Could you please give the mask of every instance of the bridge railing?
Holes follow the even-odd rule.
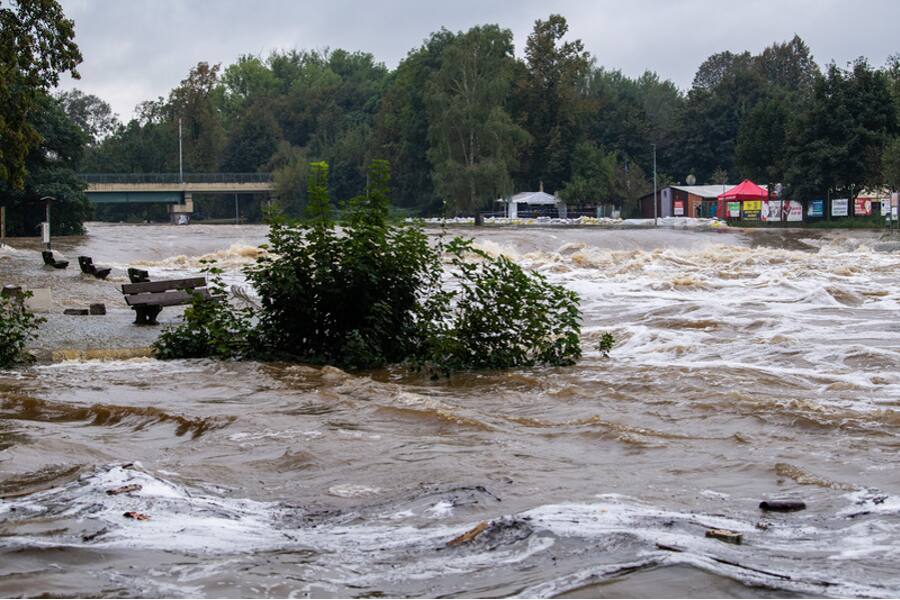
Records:
[[[166,184],[189,183],[268,183],[272,182],[272,173],[185,173],[183,177],[176,173],[84,173],[79,175],[84,182],[91,184]]]

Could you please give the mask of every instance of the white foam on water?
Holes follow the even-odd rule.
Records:
[[[716,515],[661,509],[621,495],[598,495],[595,502],[543,505],[505,519],[493,520],[489,529],[468,543],[450,550],[446,543],[469,530],[477,523],[412,526],[404,523],[415,514],[407,509],[372,517],[307,523],[297,511],[277,503],[220,497],[194,491],[141,470],[139,464],[131,468],[114,467],[21,499],[0,501],[9,534],[3,541],[7,547],[77,547],[153,550],[190,554],[237,555],[253,552],[310,549],[322,556],[309,562],[307,580],[327,585],[375,586],[485,572],[545,560],[549,548],[560,562],[568,557],[559,539],[590,541],[597,566],[530,588],[528,595],[555,595],[586,581],[612,574],[624,564],[688,564],[748,583],[811,594],[884,596],[900,594],[900,576],[871,582],[856,560],[870,556],[897,558],[896,540],[900,532],[898,519],[858,519],[842,512],[831,516],[801,513],[765,531],[754,528],[754,519],[743,514]],[[88,542],[75,533],[16,534],[16,522],[48,521],[54,518],[101,523],[107,531]],[[847,511],[876,509],[897,518],[900,499],[857,492],[847,495]],[[745,543],[737,547],[703,535],[710,528],[726,529],[743,534]],[[377,492],[358,484],[341,484],[338,495],[348,498]],[[527,528],[526,534],[503,541],[505,522]],[[441,500],[425,512],[446,518],[452,504]],[[109,496],[107,490],[140,483],[141,491]],[[129,510],[148,515],[147,521],[129,520],[122,515]],[[397,566],[388,572],[377,567],[388,562]],[[841,568],[846,563],[856,565],[853,569]],[[582,553],[576,549],[572,560]]]

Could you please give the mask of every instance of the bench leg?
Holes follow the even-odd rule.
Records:
[[[134,324],[139,325],[154,325],[158,324],[156,319],[162,309],[162,306],[152,305],[135,307],[136,317]]]

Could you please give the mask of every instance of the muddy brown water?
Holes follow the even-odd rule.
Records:
[[[134,359],[160,329],[135,327],[118,291],[126,266],[141,265],[160,278],[196,273],[203,256],[217,258],[235,285],[266,235],[264,226],[144,226],[92,224],[87,235],[55,242],[73,262],[66,271],[44,270],[35,240],[12,240],[12,248],[0,249],[0,282],[52,288],[54,307],[34,347],[39,363],[0,373],[0,596],[623,596],[897,596],[900,584],[900,254],[877,252],[877,233],[561,229],[465,229],[488,252],[502,253],[578,292],[582,301],[584,358],[575,366],[459,375],[437,382],[397,369],[357,373],[301,365]],[[107,283],[80,276],[75,257],[83,253],[115,269]],[[764,499],[803,499],[807,511],[762,514],[757,505]],[[106,317],[62,317],[62,309],[97,301],[108,303]],[[711,527],[741,532],[743,544],[733,545],[703,535]],[[618,342],[607,359],[594,348],[604,331],[613,332]],[[483,521],[488,529],[466,544],[446,544]],[[123,485],[141,485],[137,492],[106,494]],[[166,308],[164,321],[176,322],[179,311]],[[149,520],[126,518],[134,510]]]

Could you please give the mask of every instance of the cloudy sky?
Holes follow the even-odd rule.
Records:
[[[841,65],[861,55],[880,66],[891,53],[900,52],[900,37],[895,31],[900,18],[900,0],[730,0],[600,0],[588,1],[524,0],[510,1],[488,0],[384,0],[380,2],[336,0],[60,0],[67,15],[75,20],[77,40],[84,56],[80,82],[65,81],[63,88],[77,87],[106,99],[123,118],[130,117],[137,102],[167,94],[199,60],[227,65],[243,54],[265,55],[275,49],[337,47],[370,52],[391,68],[440,26],[457,31],[477,24],[497,23],[514,31],[517,55],[521,52],[534,20],[555,12],[569,19],[570,36],[580,38],[600,65],[622,69],[627,75],[637,75],[649,68],[686,90],[697,67],[710,54],[724,50],[757,52],[774,41],[784,41],[797,33],[808,43],[820,65],[833,60]]]

